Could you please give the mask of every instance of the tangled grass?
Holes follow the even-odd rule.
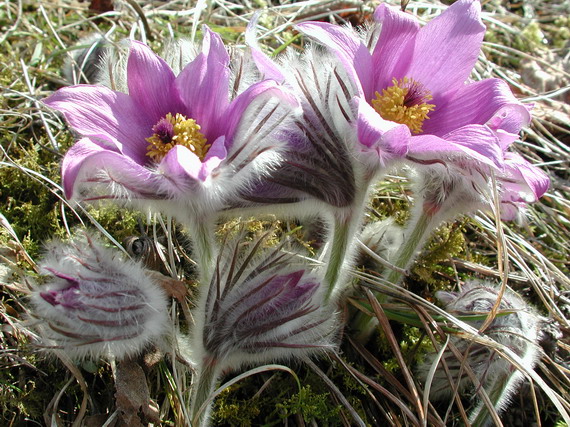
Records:
[[[570,409],[570,277],[570,44],[570,7],[566,2],[526,0],[517,2],[483,1],[484,21],[488,30],[473,79],[498,77],[506,80],[519,98],[534,105],[532,122],[517,150],[548,172],[553,184],[544,199],[529,208],[526,222],[518,224],[500,223],[482,213],[441,228],[431,240],[406,281],[406,287],[395,289],[381,282],[373,272],[374,259],[364,251],[360,264],[352,273],[355,291],[342,308],[348,317],[362,309],[378,317],[380,334],[370,346],[363,347],[346,331],[341,351],[321,360],[287,367],[269,366],[242,373],[220,389],[213,420],[220,425],[374,425],[387,422],[394,425],[465,425],[470,400],[457,397],[435,406],[426,399],[414,370],[429,349],[444,342],[449,332],[471,337],[472,341],[494,348],[528,378],[501,421],[506,425],[568,425]],[[78,365],[62,354],[47,358],[38,346],[26,303],[32,280],[41,281],[36,266],[43,242],[55,236],[65,237],[77,226],[96,227],[114,243],[133,255],[142,244],[157,270],[171,277],[173,319],[187,318],[192,301],[192,282],[177,282],[174,259],[191,272],[192,259],[172,219],[140,214],[107,206],[88,207],[69,204],[63,196],[59,174],[60,159],[75,139],[61,119],[38,102],[61,86],[79,82],[81,75],[61,72],[93,32],[115,41],[130,36],[147,42],[158,51],[168,37],[200,38],[200,25],[205,22],[229,44],[244,47],[244,29],[255,10],[263,10],[257,32],[266,52],[277,55],[287,47],[302,51],[304,40],[291,26],[306,19],[358,25],[369,19],[376,3],[353,0],[137,1],[5,0],[0,6],[0,136],[2,152],[0,163],[0,285],[2,328],[0,338],[0,422],[4,425],[141,425],[145,424],[186,425],[191,370],[174,357],[163,358],[154,350],[128,365],[86,361]],[[545,319],[539,366],[533,371],[497,343],[487,339],[437,307],[433,299],[437,290],[449,290],[472,276],[507,284],[532,303]],[[371,222],[390,217],[405,221],[408,204],[408,178],[395,173],[378,186],[367,220]],[[428,20],[447,6],[437,1],[411,1],[406,10]],[[368,299],[371,288],[391,295],[397,303],[379,305]],[[310,247],[311,230],[299,234],[295,224],[281,223],[282,229],[299,235]]]

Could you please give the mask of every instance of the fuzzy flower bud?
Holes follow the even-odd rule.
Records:
[[[471,370],[493,403],[497,412],[505,409],[512,394],[518,390],[525,375],[514,365],[488,346],[453,335],[448,347],[444,352],[438,368],[431,384],[430,397],[436,400],[451,396],[456,388],[460,393],[470,388],[473,384],[467,371]],[[485,336],[510,349],[521,358],[525,368],[533,368],[540,356],[539,338],[541,323],[540,317],[524,300],[513,291],[507,288],[501,299],[498,312],[493,320],[483,331]],[[496,304],[500,289],[495,285],[483,282],[471,282],[466,284],[460,292],[437,292],[436,297],[444,303],[448,312],[462,319],[479,330],[487,320],[487,316]],[[477,425],[487,425],[490,416],[483,402],[479,400],[470,414],[471,423],[477,421]],[[437,358],[435,353],[429,355],[419,370],[420,377],[426,378],[430,368]],[[466,360],[459,359],[450,349],[453,345]],[[441,362],[445,362],[453,383],[450,382]],[[476,319],[464,317],[478,315]]]
[[[257,244],[251,249],[241,250],[237,243],[234,249],[226,247],[217,264],[210,287],[202,299],[203,317],[203,328],[197,327],[196,331],[204,333],[201,337],[196,336],[195,350],[202,347],[205,356],[221,362],[225,369],[232,369],[255,361],[262,362],[307,354],[310,350],[332,348],[336,336],[337,322],[333,307],[322,305],[322,278],[307,266],[295,264],[290,256],[278,250],[264,254],[259,258],[255,255]]]
[[[208,400],[221,373],[247,365],[306,356],[313,352],[334,348],[338,334],[338,317],[332,304],[323,304],[323,294],[326,290],[323,279],[307,265],[300,265],[293,259],[293,255],[284,252],[282,246],[259,254],[262,241],[246,243],[238,237],[233,243],[224,245],[218,258],[209,288],[201,296],[195,317],[197,321],[190,341],[191,357],[196,367],[191,410],[193,425],[208,425],[209,408]]]
[[[47,284],[35,289],[31,297],[35,316],[42,321],[41,331],[49,347],[63,350],[73,357],[114,357],[118,359],[138,353],[149,343],[158,341],[168,330],[168,313],[165,296],[161,288],[151,278],[146,270],[138,263],[125,259],[117,253],[105,247],[90,236],[86,234],[76,238],[69,244],[53,241],[47,248],[46,257],[41,265],[42,270],[51,276]]]

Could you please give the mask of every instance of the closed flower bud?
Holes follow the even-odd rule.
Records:
[[[231,369],[256,361],[263,362],[303,355],[315,350],[331,348],[335,343],[338,321],[332,306],[323,304],[323,279],[308,266],[297,263],[288,255],[278,249],[259,256],[254,253],[258,250],[255,244],[248,255],[237,248],[241,247],[237,242],[234,250],[226,245],[217,264],[211,284],[200,305],[203,310],[203,326],[195,329],[204,335],[196,337],[195,349],[203,348],[204,357],[219,361],[224,369]]]
[[[511,362],[502,357],[499,353],[486,345],[456,336],[452,336],[451,343],[466,360],[456,357],[449,347],[444,352],[442,358],[454,383],[450,384],[446,371],[439,365],[431,385],[430,397],[437,400],[452,395],[455,389],[462,392],[474,386],[467,371],[471,370],[493,403],[497,412],[506,408],[513,393],[517,391],[524,377],[523,373]],[[525,368],[533,368],[540,356],[539,338],[541,323],[541,318],[519,295],[507,288],[502,296],[498,310],[493,320],[483,331],[483,335],[511,350],[520,357]],[[483,282],[471,282],[466,284],[460,292],[437,292],[436,297],[444,303],[448,312],[468,323],[475,328],[481,329],[489,313],[497,303],[500,289],[495,285]],[[490,415],[480,399],[470,413],[470,419],[478,425],[486,425],[490,420]],[[437,356],[433,353],[429,355],[426,361],[419,369],[420,377],[426,377]],[[481,315],[475,319],[466,317],[474,315]]]
[[[31,297],[35,316],[42,321],[40,329],[48,347],[63,350],[72,357],[114,357],[118,359],[137,354],[148,344],[158,342],[168,330],[168,313],[165,294],[151,278],[148,273],[140,264],[126,259],[86,234],[76,238],[69,244],[54,242],[47,247],[47,255],[41,266],[42,270],[50,276],[47,284],[35,289]]]

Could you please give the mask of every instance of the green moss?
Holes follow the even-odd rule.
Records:
[[[412,270],[413,274],[417,275],[422,281],[432,285],[436,285],[442,282],[441,276],[436,275],[441,272],[445,275],[453,275],[453,270],[449,267],[439,264],[464,253],[466,244],[464,234],[464,227],[463,223],[453,223],[455,224],[444,226],[439,228],[430,240],[417,260]]]
[[[231,388],[228,388],[219,396],[216,402],[216,407],[215,420],[220,423],[233,426],[248,427],[254,425],[253,421],[261,412],[259,405],[259,399],[252,399],[248,401],[237,401],[230,398]]]
[[[140,234],[138,227],[139,219],[141,218],[141,214],[136,211],[118,207],[111,203],[106,203],[96,206],[88,206],[87,211],[93,218],[97,222],[115,238],[120,242],[127,237]]]
[[[26,249],[32,256],[37,255],[40,241],[62,234],[63,230],[59,220],[60,216],[60,207],[58,197],[50,191],[51,185],[44,180],[33,175],[26,173],[26,170],[36,171],[42,176],[55,182],[59,182],[59,159],[36,143],[27,143],[27,147],[13,143],[10,152],[15,167],[0,167],[0,205],[4,207],[2,211],[18,236],[23,242]]]
[[[556,18],[554,22],[553,26],[549,27],[551,30],[550,34],[551,40],[552,45],[556,48],[564,48],[567,42],[570,38],[570,17],[565,16],[561,16]]]
[[[337,425],[340,407],[335,407],[331,408],[330,403],[330,397],[328,393],[314,393],[309,385],[302,387],[298,393],[278,404],[277,405],[281,418],[286,418],[296,414],[300,414],[305,422],[315,421],[319,425]]]

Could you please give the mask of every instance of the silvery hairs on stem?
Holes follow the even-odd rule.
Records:
[[[320,272],[303,261],[296,253],[286,250],[287,240],[272,248],[262,248],[269,233],[253,241],[245,241],[241,232],[237,238],[224,242],[217,260],[209,289],[204,287],[197,309],[197,322],[192,339],[193,359],[200,363],[206,360],[217,364],[224,370],[232,370],[244,365],[287,359],[333,348],[337,345],[339,323],[335,304],[323,304],[323,293],[325,289]]]
[[[120,359],[138,354],[149,344],[161,344],[170,328],[166,297],[161,287],[151,277],[148,271],[140,264],[125,258],[117,251],[106,247],[91,234],[83,232],[78,234],[68,243],[54,241],[47,245],[45,258],[40,265],[41,271],[50,276],[47,283],[34,289],[31,298],[34,317],[38,319],[38,327],[44,340],[43,345],[49,349],[61,349],[73,358],[98,357],[108,357]]]
[[[488,346],[457,336],[451,336],[450,346],[445,349],[431,386],[430,399],[439,400],[452,396],[455,390],[460,393],[474,387],[467,371],[471,370],[491,400],[497,411],[505,410],[511,397],[518,389],[525,376],[519,369]],[[499,306],[496,316],[484,330],[483,335],[510,349],[522,359],[524,368],[532,369],[541,355],[539,344],[542,319],[517,293],[506,287]],[[501,287],[489,282],[472,281],[465,284],[460,292],[437,292],[436,297],[445,304],[445,310],[476,328],[480,329],[486,321],[486,317],[497,303]],[[484,420],[489,415],[483,402],[479,399],[470,415],[471,422]],[[425,380],[431,367],[438,357],[432,352],[418,369],[419,376]],[[458,358],[450,348],[452,344],[462,356]],[[464,316],[480,315],[475,319]]]

